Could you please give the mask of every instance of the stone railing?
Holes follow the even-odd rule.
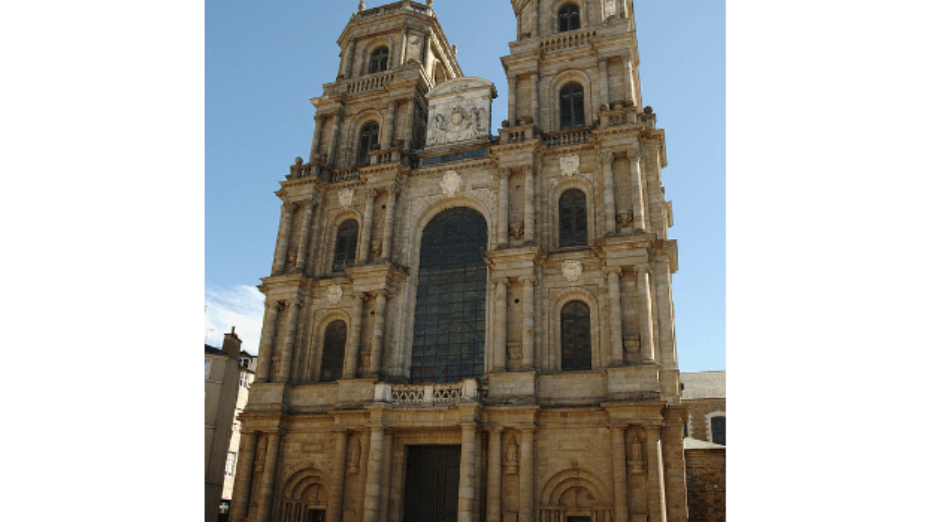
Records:
[[[433,11],[430,7],[410,1],[402,1],[369,9],[354,14],[352,19],[363,20],[385,15],[402,10],[406,9],[429,16],[433,16]]]
[[[548,147],[555,147],[588,143],[592,133],[589,127],[581,127],[583,128],[572,129],[548,134],[543,137],[542,144]]]
[[[469,378],[456,383],[442,384],[410,385],[394,385],[383,383],[375,384],[375,402],[387,403],[405,406],[431,406],[452,404],[464,402],[474,402],[480,399],[477,379]]]
[[[348,167],[339,169],[335,169],[330,172],[329,181],[331,183],[336,183],[346,181],[351,181],[360,179],[360,172],[356,166]]]
[[[509,143],[518,143],[527,140],[535,139],[535,127],[532,123],[525,125],[520,125],[515,127],[503,128],[499,129],[500,143],[504,144]]]
[[[596,30],[577,30],[575,31],[560,33],[539,43],[544,53],[554,52],[577,47],[587,45],[596,34]]]
[[[387,83],[393,80],[394,76],[393,71],[388,71],[366,76],[348,83],[346,87],[346,91],[349,95],[362,93],[381,88]]]

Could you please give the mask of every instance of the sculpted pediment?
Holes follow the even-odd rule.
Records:
[[[426,95],[429,105],[426,144],[427,149],[431,147],[439,147],[449,144],[489,137],[491,133],[490,125],[492,99],[497,96],[493,83],[485,79],[474,77],[464,77],[446,81],[442,83]]]

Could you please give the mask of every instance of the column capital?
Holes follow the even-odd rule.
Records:
[[[628,424],[624,424],[618,423],[616,424],[608,424],[607,426],[611,431],[618,432],[622,433],[623,432],[630,427],[629,426]]]
[[[494,285],[498,285],[502,284],[509,288],[512,284],[508,278],[504,276],[499,277],[495,278],[492,281]]]
[[[395,197],[401,193],[402,189],[400,183],[395,183],[390,185],[385,189],[387,193],[390,197]]]
[[[534,175],[534,169],[532,164],[531,163],[529,164],[525,164],[520,166],[520,168],[526,176],[530,176]]]
[[[311,209],[317,205],[319,201],[318,197],[315,193],[310,195],[306,198],[300,201],[300,204],[307,207]]]
[[[640,264],[635,264],[632,268],[633,273],[637,275],[650,273],[651,270],[649,265],[646,263],[638,263]]]
[[[612,162],[614,161],[614,152],[602,152],[600,155],[600,160],[604,166],[612,166]]]
[[[286,301],[284,300],[279,300],[275,301],[275,310],[279,312],[284,310],[286,306]]]
[[[355,299],[359,299],[363,301],[368,301],[369,297],[366,292],[353,292],[351,296]]]
[[[631,51],[627,50],[626,50],[619,52],[618,55],[622,60],[625,63],[630,63],[632,59],[632,55]]]
[[[377,196],[378,194],[378,190],[374,188],[370,188],[364,191],[364,193],[366,198],[370,200],[374,200]]]
[[[537,283],[537,278],[533,275],[523,275],[518,278],[518,281],[525,286],[530,286],[528,285],[535,286]]]
[[[502,180],[507,179],[511,176],[511,169],[506,167],[500,167],[502,168],[498,168],[497,173],[498,177]]]
[[[281,206],[283,214],[290,214],[296,211],[298,204],[297,202],[288,202],[284,201]]]
[[[478,423],[474,421],[465,421],[459,424],[462,429],[469,428],[476,430],[477,426],[478,428]]]
[[[379,433],[383,434],[386,430],[386,426],[379,424],[373,424],[375,425],[370,425],[365,427],[365,429],[370,431],[373,435],[375,433]]]
[[[386,289],[377,289],[370,292],[371,295],[376,298],[382,296],[383,296],[387,299],[391,299],[392,297],[390,291]]]
[[[636,148],[634,149],[630,149],[626,151],[627,158],[631,161],[638,161],[644,157],[640,149]]]
[[[660,424],[647,424],[643,425],[643,427],[649,434],[656,433],[654,434],[659,434],[661,429],[664,427]]]
[[[537,427],[535,426],[528,426],[524,427],[519,427],[517,428],[521,434],[525,434],[529,435],[533,434],[537,431]]]
[[[497,434],[501,433],[504,431],[504,427],[498,426],[488,426],[484,429],[490,433]]]
[[[349,430],[345,427],[335,427],[330,429],[330,432],[337,434],[341,434],[343,433],[347,434]]]
[[[287,299],[286,304],[288,307],[292,307],[294,304],[298,308],[302,307],[304,304],[302,299],[298,298],[289,298],[291,299]]]

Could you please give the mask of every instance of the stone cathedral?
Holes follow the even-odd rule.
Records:
[[[666,160],[664,135],[651,108],[642,104],[633,0],[511,0],[518,30],[502,62],[508,82],[507,115],[495,130],[490,109],[497,90],[490,81],[465,75],[429,1],[425,5],[407,0],[370,8],[360,5],[339,37],[341,64],[318,98],[309,160],[296,159],[277,194],[283,203],[271,274],[261,281],[266,304],[255,383],[244,414],[231,517],[239,522],[686,522],[687,510],[683,441],[686,412],[681,405],[670,276],[677,270],[677,243],[667,237],[674,218],[660,179]]]

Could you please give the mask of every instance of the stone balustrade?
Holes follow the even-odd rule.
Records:
[[[544,136],[542,141],[545,146],[550,147],[555,147],[587,143],[592,135],[590,128],[586,127],[578,128],[550,133]]]
[[[364,76],[356,80],[348,82],[345,89],[347,94],[351,95],[363,93],[382,88],[388,83],[394,79],[394,71],[386,71],[384,72]]]
[[[395,385],[384,383],[375,384],[375,402],[394,404],[402,406],[434,406],[467,402],[475,402],[480,399],[477,379],[469,378],[456,383],[415,385]]]
[[[596,30],[590,30],[583,29],[573,31],[560,33],[541,41],[539,45],[545,53],[554,52],[578,47],[589,44],[591,40],[596,34]]]

